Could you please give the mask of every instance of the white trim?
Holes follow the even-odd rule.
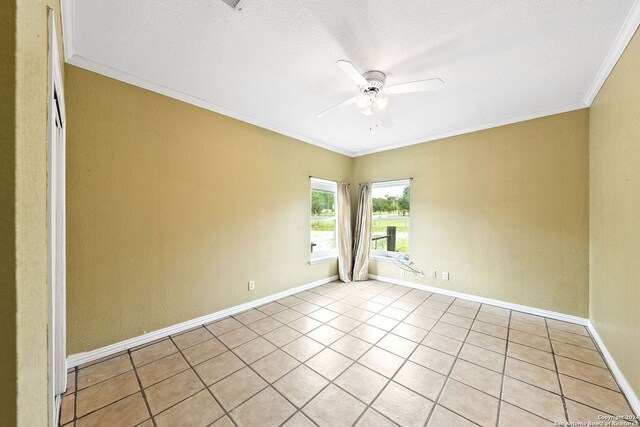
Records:
[[[340,207],[338,203],[337,182],[313,177],[310,177],[309,209],[310,215],[309,227],[310,232],[309,237],[309,246],[312,250],[311,244],[313,243],[311,240],[311,223],[314,221],[322,221],[333,220],[335,228],[334,233],[336,243],[339,241],[338,218]],[[334,216],[330,217],[318,216],[314,217],[312,213],[313,193],[314,190],[319,191],[329,192],[334,194]],[[338,248],[334,249],[327,249],[317,252],[310,252],[309,261],[310,265],[316,264],[325,261],[329,259],[338,257]]]
[[[65,156],[66,148],[65,143],[66,119],[63,87],[54,10],[48,9],[48,70],[47,93],[47,233],[48,273],[47,277],[48,303],[48,377],[49,425],[53,427],[58,425],[61,396],[66,390],[67,369],[66,364],[66,217],[65,201],[66,183],[65,177],[66,165]]]
[[[396,258],[391,255],[392,254],[405,255],[409,255],[407,254],[397,252],[379,251],[375,251],[377,253],[373,253],[374,251],[371,251],[369,258],[371,260],[393,263]],[[384,255],[381,253],[386,253],[390,255]]]
[[[587,328],[596,342],[610,370],[617,382],[621,390],[627,399],[632,410],[635,414],[640,415],[640,400],[631,386],[626,379],[622,372],[617,365],[613,357],[610,353],[591,321],[589,320],[587,324]]]
[[[311,188],[313,189],[320,190],[324,191],[337,192],[337,181],[333,181],[314,177],[310,177],[311,183]]]
[[[597,94],[616,64],[640,24],[640,0],[636,0],[605,60],[582,101],[562,106],[547,109],[537,112],[443,133],[420,138],[384,147],[354,152],[336,147],[301,135],[284,129],[278,126],[231,111],[204,100],[137,77],[80,56],[75,53],[75,40],[73,20],[73,0],[61,0],[61,11],[63,27],[64,55],[66,62],[112,78],[222,114],[320,147],[353,158],[460,135],[577,110],[590,107]]]
[[[99,74],[179,100],[217,113],[243,121],[343,155],[353,158],[422,143],[479,131],[580,109],[587,108],[589,104],[581,102],[543,110],[538,112],[444,133],[428,136],[389,146],[356,152],[340,148],[287,130],[280,127],[227,109],[204,100],[130,74],[83,57],[75,53],[75,38],[73,20],[73,0],[61,0],[61,12],[62,16],[65,59],[67,63],[95,72]]]
[[[386,181],[372,182],[372,190],[374,186],[377,188],[385,188],[389,187],[407,185],[405,186],[410,186],[411,184],[412,179],[411,178],[407,178],[405,179],[401,179]]]
[[[522,116],[507,119],[444,133],[428,136],[389,146],[355,152],[339,148],[287,130],[280,127],[227,109],[204,100],[161,85],[148,81],[74,54],[67,59],[67,63],[86,69],[111,78],[179,100],[235,119],[264,128],[283,135],[353,158],[376,153],[446,138],[521,122],[582,109],[589,106],[581,102]]]
[[[382,276],[369,274],[368,277],[372,279],[409,287],[468,300],[496,306],[553,319],[581,325],[587,327],[602,354],[610,370],[617,382],[621,390],[627,399],[632,410],[636,414],[640,414],[640,400],[618,366],[602,340],[594,326],[589,319],[562,313],[483,297],[439,288],[391,278]]]
[[[73,367],[99,359],[133,347],[139,346],[198,326],[204,324],[271,302],[333,281],[339,279],[336,275],[293,288],[245,303],[226,309],[177,324],[136,337],[93,350],[68,356],[67,361],[68,367]]]
[[[572,104],[544,110],[538,112],[479,125],[466,128],[438,134],[380,148],[359,151],[350,154],[350,156],[355,158],[367,155],[396,149],[404,147],[461,135],[503,126],[526,121],[568,112],[586,108],[589,106],[582,102],[578,102]]]
[[[640,0],[636,0],[630,11],[611,48],[608,54],[595,77],[587,93],[584,98],[584,102],[587,106],[591,105],[601,88],[604,84],[628,45],[640,24]]]
[[[74,33],[73,4],[73,0],[61,0],[60,2],[63,42],[63,54],[66,63],[73,55],[75,50],[74,37]]]
[[[404,218],[396,216],[396,219],[400,221],[406,221],[408,230],[407,237],[409,247],[408,252],[404,252],[383,250],[378,250],[373,248],[373,232],[371,232],[371,245],[369,253],[369,258],[378,259],[389,262],[393,262],[393,258],[400,256],[407,257],[406,261],[409,261],[411,242],[411,221],[410,216],[404,217]],[[411,188],[412,178],[407,178],[403,179],[385,181],[373,182],[371,184],[372,199],[373,197],[373,190],[399,186],[406,186]],[[372,211],[371,222],[371,228],[373,228],[373,222],[380,220],[391,219],[382,215],[374,216]]]
[[[453,291],[426,285],[418,284],[411,282],[382,276],[369,274],[368,277],[372,279],[413,288],[458,298],[463,298],[472,301],[496,306],[508,309],[549,318],[577,324],[587,326],[590,321],[586,318],[553,311],[532,307],[479,296],[460,292]]]
[[[330,255],[318,257],[316,258],[311,258],[307,261],[309,265],[313,265],[338,259],[337,251],[331,251],[333,252],[337,252]]]
[[[145,79],[134,76],[128,73],[99,63],[70,52],[65,62],[120,81],[163,95],[236,119],[322,148],[328,150],[342,154],[349,157],[353,157],[353,153],[347,150],[341,149],[285,129],[278,126],[228,109],[205,100]]]

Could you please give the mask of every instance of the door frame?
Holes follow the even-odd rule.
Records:
[[[49,415],[49,424],[53,427],[57,427],[61,402],[61,396],[66,390],[67,369],[66,364],[66,201],[65,193],[66,181],[65,153],[66,121],[63,87],[54,11],[49,8],[48,15],[49,43],[48,66],[48,108],[47,187],[48,275],[48,357],[49,367],[48,372]]]

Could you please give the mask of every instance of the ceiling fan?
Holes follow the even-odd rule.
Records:
[[[383,127],[391,127],[393,123],[386,108],[388,103],[388,95],[396,95],[434,90],[440,88],[444,83],[441,79],[437,78],[397,84],[389,86],[385,86],[386,76],[383,72],[375,70],[369,71],[362,74],[348,61],[339,59],[336,63],[340,69],[358,85],[359,90],[358,94],[336,105],[317,114],[317,118],[321,118],[330,112],[352,104],[356,104],[362,114],[371,117],[375,116]]]

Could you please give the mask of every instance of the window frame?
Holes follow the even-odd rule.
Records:
[[[338,258],[338,240],[339,236],[338,223],[338,213],[339,207],[337,191],[338,186],[338,182],[312,177],[310,177],[309,202],[309,244],[308,246],[310,250],[309,255],[309,264],[313,264]],[[335,231],[335,249],[326,250],[317,252],[311,252],[311,223],[315,220],[330,220],[334,219]],[[312,192],[315,190],[332,192],[334,195],[334,217],[314,217],[311,210],[312,206]]]
[[[401,256],[406,261],[410,260],[411,246],[411,215],[406,219],[408,231],[407,233],[408,247],[408,251],[404,252],[381,250],[377,250],[373,249],[373,224],[375,220],[373,209],[373,202],[372,204],[370,237],[370,246],[369,259],[388,260]],[[411,178],[404,179],[377,182],[373,182],[371,188],[372,198],[373,200],[373,192],[374,188],[397,187],[395,186],[405,185],[411,188]],[[409,206],[410,204],[409,212],[411,212],[411,191],[409,197]]]

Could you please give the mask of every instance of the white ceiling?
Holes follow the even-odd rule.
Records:
[[[636,28],[639,8],[636,0],[367,0],[354,1],[336,0],[241,0],[239,12],[219,0],[63,0],[65,51],[68,62],[279,132],[353,156],[588,106]],[[351,61],[361,72],[374,69],[387,73],[387,84],[439,77],[446,82],[440,91],[393,96],[388,106],[395,126],[369,130],[369,119],[352,107],[319,119],[315,114],[355,94],[357,87],[334,63],[341,58]]]

